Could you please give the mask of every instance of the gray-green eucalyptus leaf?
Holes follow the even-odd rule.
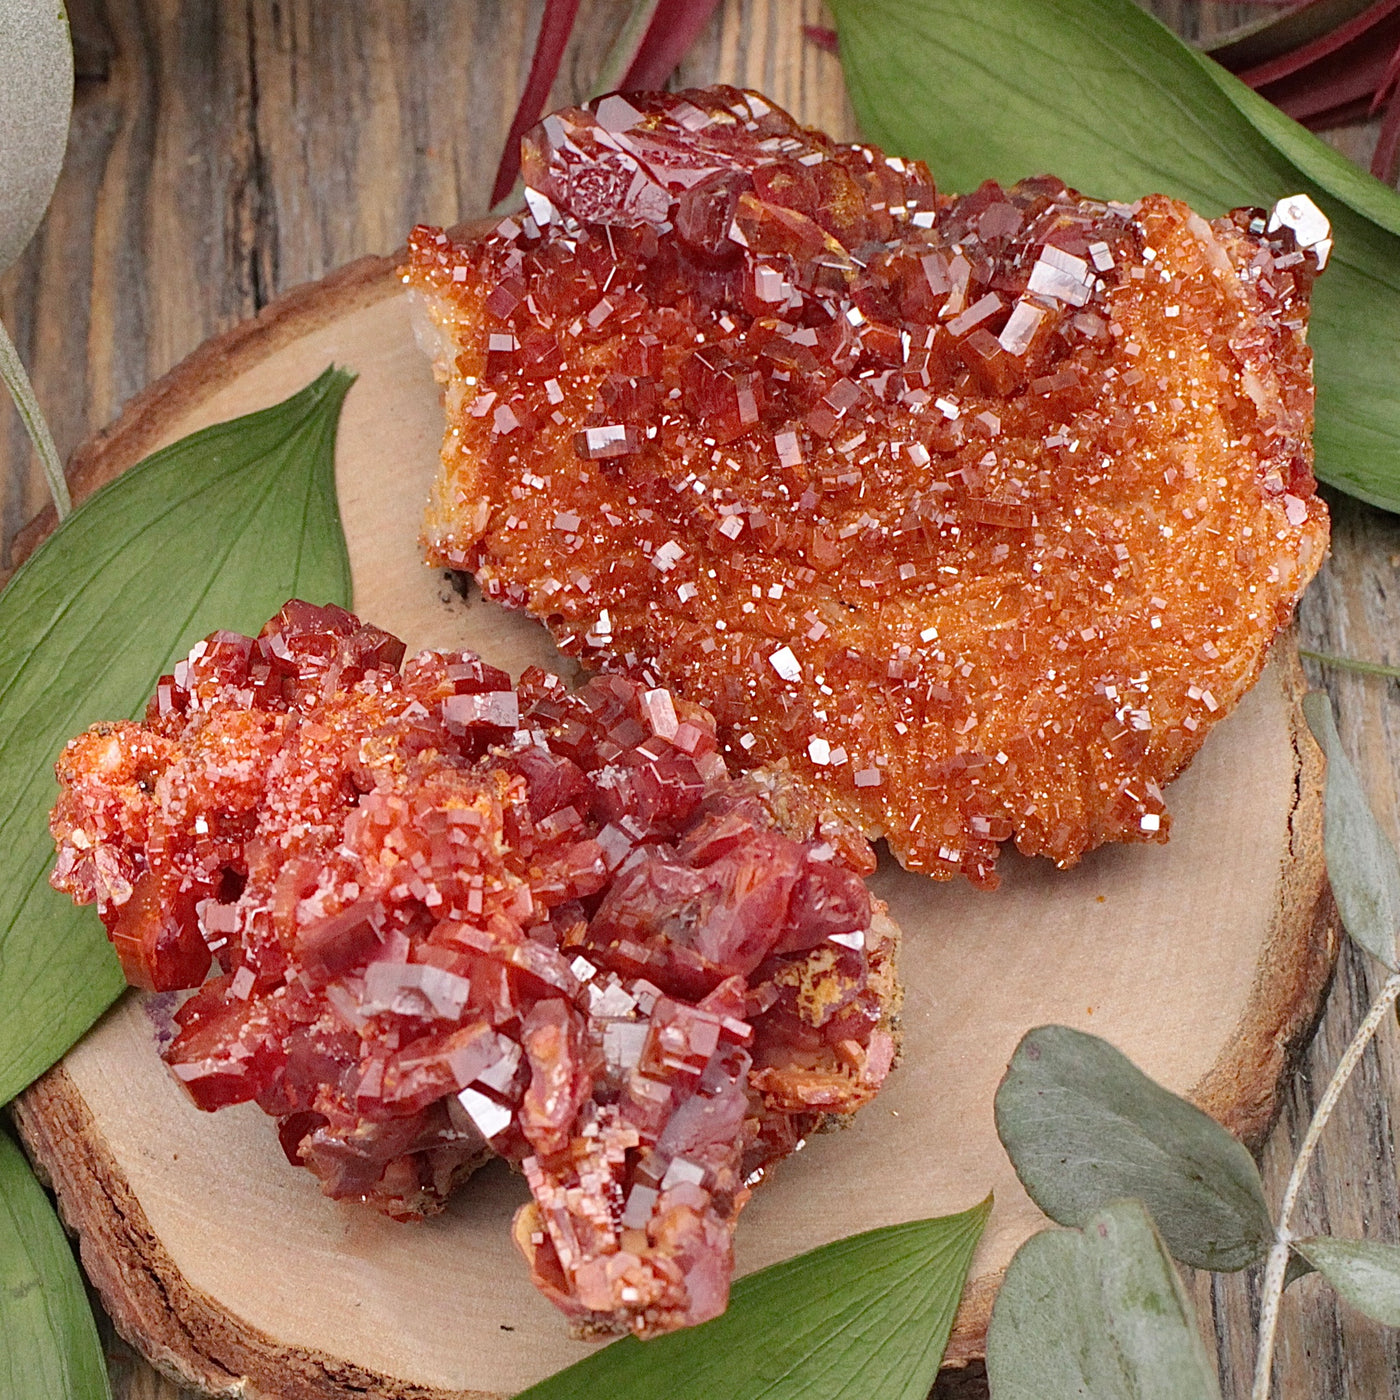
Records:
[[[48,1200],[12,1139],[0,1128],[0,1400],[107,1400],[109,1393],[107,1371],[96,1327],[73,1253]]]
[[[338,416],[352,376],[332,369],[280,405],[200,432],[154,454],[87,500],[22,567],[0,595],[0,848],[5,866],[0,886],[0,1102],[7,1100],[67,1050],[122,990],[123,978],[94,910],[75,907],[46,883],[54,856],[46,815],[58,793],[52,768],[67,739],[95,721],[139,714],[160,676],[199,639],[219,627],[253,633],[292,596],[349,606],[351,580],[335,491],[333,452]]]
[[[1313,1265],[1305,1258],[1294,1250],[1290,1250],[1285,1270],[1283,1285],[1285,1291],[1296,1281],[1316,1271]]]
[[[1186,200],[1209,217],[1241,205],[1269,206],[1290,193],[1308,193],[1331,219],[1335,241],[1331,263],[1315,287],[1310,335],[1317,359],[1317,475],[1351,493],[1391,509],[1400,508],[1400,345],[1400,196],[1355,167],[1206,57],[1192,50],[1130,0],[832,0],[847,83],[865,136],[896,154],[926,159],[938,183],[955,191],[1050,171],[1091,195],[1129,201],[1155,190]]]
[[[631,1337],[612,1345],[525,1392],[517,1400],[795,1400],[925,1400],[934,1382],[974,1250],[991,1207],[991,1199],[961,1214],[878,1229],[843,1239],[736,1281],[726,1313],[709,1323],[642,1343]]]
[[[1350,937],[1392,971],[1397,970],[1397,930],[1400,926],[1400,858],[1372,812],[1356,772],[1341,743],[1328,696],[1314,691],[1303,698],[1304,714],[1328,761],[1324,800],[1324,850],[1329,879],[1341,919]]]
[[[995,1099],[996,1128],[1019,1177],[1037,1206],[1060,1224],[1083,1227],[1106,1203],[1128,1197],[1144,1201],[1174,1257],[1194,1267],[1220,1271],[1244,1268],[1263,1259],[1274,1235],[1257,1168],[1248,1151],[1208,1115],[1154,1082],[1111,1045],[1095,1036],[1053,1024],[1031,1030],[1017,1047]]]
[[[0,7],[0,273],[7,269],[23,251],[43,217],[64,158],[73,96],[73,58],[67,18],[61,0],[6,0]]]
[[[1345,1302],[1369,1317],[1389,1327],[1400,1327],[1400,1247],[1390,1244],[1337,1238],[1318,1237],[1295,1240],[1291,1248],[1324,1276]]]
[[[1136,1200],[1111,1204],[1088,1221],[1084,1230],[1047,1230],[1026,1241],[1009,1265],[994,1307],[987,1342],[987,1372],[994,1400],[1219,1400],[1218,1382],[1204,1350],[1191,1304],[1147,1212]]]

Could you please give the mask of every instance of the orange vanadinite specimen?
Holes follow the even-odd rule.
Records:
[[[56,768],[63,789],[50,820],[59,852],[51,883],[101,913],[131,983],[157,991],[195,988],[160,1053],[196,1104],[207,1111],[250,1100],[275,1117],[287,1159],[314,1172],[326,1193],[407,1218],[440,1207],[453,1183],[494,1152],[522,1167],[532,1192],[514,1227],[538,1287],[582,1327],[649,1334],[711,1318],[727,1301],[735,1221],[756,1180],[830,1113],[850,1113],[874,1096],[894,1058],[894,929],[859,877],[875,862],[859,835],[826,818],[808,793],[775,772],[730,779],[706,712],[620,677],[599,677],[577,692],[535,670],[519,683],[468,653],[422,652],[400,669],[404,644],[340,610],[290,602],[257,639],[216,632],[161,682],[144,722],[101,723],[68,744]]]
[[[953,199],[936,195],[925,167],[806,131],[755,94],[720,90],[611,98],[549,117],[525,142],[528,211],[472,244],[424,227],[413,234],[406,279],[421,296],[447,394],[448,431],[426,538],[433,561],[473,572],[488,596],[544,619],[566,653],[670,687],[715,712],[728,756],[746,766],[782,759],[913,868],[991,883],[1001,842],[1069,864],[1103,841],[1165,839],[1162,789],[1258,676],[1269,645],[1326,552],[1327,518],[1310,473],[1312,392],[1305,320],[1317,258],[1247,209],[1211,223],[1161,195],[1128,206],[1089,201],[1049,177]]]

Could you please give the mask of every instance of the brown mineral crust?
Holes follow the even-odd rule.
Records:
[[[434,228],[414,230],[405,280],[421,295],[446,394],[448,430],[426,537],[432,561],[473,571],[488,596],[545,620],[563,651],[707,704],[732,762],[754,766],[780,760],[910,867],[991,885],[1001,842],[1067,865],[1106,840],[1165,840],[1162,790],[1259,674],[1269,645],[1326,552],[1327,516],[1311,475],[1312,384],[1305,332],[1315,257],[1249,209],[1209,222],[1162,195],[1127,206],[1088,200],[1048,176],[955,199],[936,195],[925,167],[804,130],[756,94],[720,89],[608,99],[549,117],[524,143],[529,215],[503,220],[486,240],[461,245]]]
[[[144,723],[101,723],[69,743],[56,766],[62,790],[51,820],[59,856],[52,883],[101,913],[131,983],[153,989],[194,988],[161,1055],[198,1107],[209,1110],[253,1099],[274,1118],[289,1162],[310,1168],[330,1197],[360,1199],[399,1219],[438,1209],[456,1181],[493,1153],[521,1166],[533,1193],[515,1228],[538,1285],[581,1327],[649,1334],[713,1317],[727,1300],[734,1223],[753,1185],[829,1113],[848,1114],[876,1092],[893,1058],[895,931],[860,879],[874,863],[867,845],[778,769],[730,779],[707,711],[620,677],[598,677],[577,693],[536,669],[519,683],[468,653],[422,652],[400,669],[404,645],[342,611],[293,601],[254,639],[216,632],[160,682]]]

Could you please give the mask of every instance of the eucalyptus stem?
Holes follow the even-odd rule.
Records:
[[[31,382],[7,329],[0,320],[0,375],[10,392],[40,459],[54,503],[57,515],[60,521],[71,511],[71,498],[57,449],[35,396]]]
[[[634,0],[630,13],[595,77],[590,96],[598,97],[619,87],[651,24],[659,5],[659,0]]]
[[[1373,662],[1369,662],[1332,654],[1318,652],[1299,647],[1299,655],[1323,665],[1335,668],[1364,674],[1396,679],[1400,679],[1400,668]]]
[[[1325,1090],[1305,1134],[1283,1196],[1274,1243],[1268,1259],[1262,1293],[1258,1343],[1252,1400],[1268,1400],[1272,1373],[1273,1351],[1291,1241],[1290,1221],[1304,1177],[1321,1136],[1341,1094],[1376,1031],[1400,995],[1400,972],[1391,975],[1350,1042]]]

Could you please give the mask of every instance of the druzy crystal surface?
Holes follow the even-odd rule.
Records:
[[[414,231],[405,277],[425,305],[424,329],[447,389],[448,433],[426,537],[433,560],[474,573],[488,596],[545,620],[566,653],[704,702],[715,713],[727,757],[745,767],[786,758],[796,772],[914,868],[991,884],[1001,842],[1069,864],[1104,840],[1164,840],[1168,826],[1161,791],[1260,673],[1268,647],[1326,550],[1327,520],[1311,474],[1312,385],[1305,322],[1319,253],[1251,209],[1211,221],[1160,195],[1126,206],[1087,199],[1047,176],[954,198],[936,193],[926,168],[804,129],[756,94],[719,89],[605,99],[548,117],[524,142],[527,211],[471,243],[427,227]]]
[[[653,1333],[713,1317],[727,1301],[734,1222],[757,1179],[832,1113],[849,1113],[875,1094],[893,1059],[893,928],[860,879],[874,862],[864,841],[776,770],[730,779],[706,711],[622,677],[598,677],[576,692],[536,669],[519,683],[469,653],[425,651],[403,664],[404,644],[342,611],[291,601],[257,638],[215,632],[161,681],[143,722],[102,723],[70,742],[56,766],[62,790],[51,821],[59,856],[51,883],[99,911],[132,984],[155,990],[191,989],[161,1056],[200,1109],[253,1101],[274,1118],[287,1159],[314,1172],[328,1196],[361,1200],[402,1219],[436,1209],[456,1181],[493,1153],[521,1166],[532,1193],[514,1228],[538,1287],[583,1328]]]

